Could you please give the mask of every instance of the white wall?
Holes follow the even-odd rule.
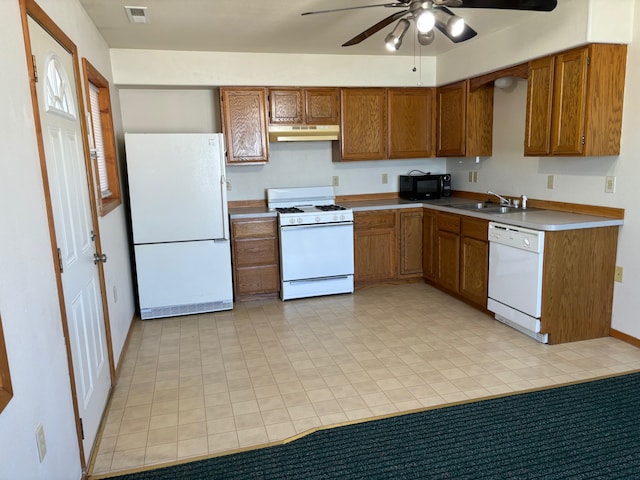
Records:
[[[21,480],[46,479],[80,479],[81,471],[71,396],[65,344],[63,336],[39,159],[38,155],[18,0],[2,0],[0,4],[0,36],[3,46],[3,66],[0,70],[0,88],[4,93],[0,125],[2,152],[0,159],[0,268],[0,308],[13,386],[14,396],[0,416],[0,478]],[[112,294],[108,294],[115,353],[119,356],[134,309],[123,206],[100,221],[102,245],[109,258],[106,268],[107,289],[111,293],[115,287],[119,296],[116,302]],[[111,78],[111,65],[106,45],[76,0],[39,0],[39,4],[78,46],[80,56],[86,56],[107,78]],[[40,422],[44,428],[48,451],[43,463],[39,462],[34,431]],[[117,91],[114,98],[114,113],[117,129],[121,128]]]

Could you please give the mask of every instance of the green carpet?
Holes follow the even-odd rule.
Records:
[[[627,479],[640,478],[640,372],[590,382],[425,411],[319,431],[288,444],[265,448],[143,472],[116,477],[120,480],[232,479],[343,479]]]

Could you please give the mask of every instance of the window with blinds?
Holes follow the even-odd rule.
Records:
[[[100,91],[98,87],[90,83],[89,88],[90,103],[93,138],[93,144],[92,154],[97,165],[98,182],[100,189],[100,195],[102,199],[107,198],[111,196],[111,192],[109,188],[109,181],[105,157],[104,144],[99,99],[99,95]]]
[[[101,75],[84,57],[83,60],[85,90],[87,97],[87,125],[92,158],[93,176],[96,180],[96,198],[101,216],[105,215],[121,204],[120,182],[110,97],[108,80]]]

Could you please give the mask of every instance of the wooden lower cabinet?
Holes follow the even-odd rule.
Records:
[[[277,218],[247,218],[232,220],[231,224],[232,240],[232,254],[234,281],[234,293],[236,299],[259,294],[277,294],[280,290],[279,255],[277,224]]]
[[[422,208],[367,211],[354,213],[354,243],[355,281],[356,285],[412,278],[419,278],[423,276],[422,264],[423,260],[422,248],[423,240]]]
[[[555,344],[609,336],[612,311],[615,267],[617,250],[618,226],[609,227],[545,232],[545,237],[542,294],[541,332],[549,334],[549,344]]]
[[[423,256],[422,260],[423,264],[423,276],[431,281],[435,281],[437,277],[436,246],[437,242],[437,213],[430,209],[425,208],[423,211],[423,224],[422,237],[423,243],[422,248]]]
[[[482,308],[486,308],[488,284],[488,262],[489,250],[487,234],[488,222],[484,220],[452,214],[439,212],[436,217],[436,231],[434,244],[430,250],[425,250],[424,264],[430,264],[431,258],[435,257],[435,274],[430,277],[425,274],[426,278],[435,281],[440,287],[459,295]]]
[[[399,246],[400,252],[399,273],[399,277],[403,278],[419,276],[423,276],[423,212],[421,208],[419,209],[399,210],[400,225]]]
[[[354,283],[373,282],[392,280],[396,278],[397,232],[396,210],[379,210],[377,211],[354,212]]]
[[[464,297],[483,308],[486,308],[488,292],[489,247],[488,240],[488,221],[463,216],[462,220],[460,254],[460,278],[459,293]]]

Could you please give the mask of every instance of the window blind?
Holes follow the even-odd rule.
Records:
[[[109,186],[109,181],[107,171],[102,130],[99,96],[100,91],[98,87],[90,83],[89,87],[91,115],[95,150],[96,159],[98,174],[98,180],[102,199],[107,198],[112,195]]]

